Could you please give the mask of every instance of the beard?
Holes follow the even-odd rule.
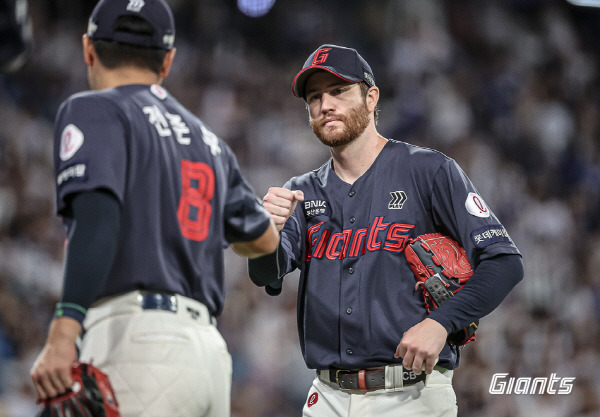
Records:
[[[310,125],[318,139],[325,145],[331,147],[336,147],[346,145],[352,142],[362,134],[370,123],[369,112],[365,102],[349,110],[347,115],[335,115],[335,118],[342,122],[344,126],[341,130],[338,128],[325,127],[326,120],[316,121],[313,119],[310,120]]]

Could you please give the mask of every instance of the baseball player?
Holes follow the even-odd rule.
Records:
[[[237,253],[250,258],[275,251],[280,237],[269,215],[242,176],[232,150],[160,85],[173,62],[175,28],[172,13],[164,0],[100,0],[91,15],[87,32],[83,37],[83,52],[92,91],[74,94],[61,105],[56,120],[54,151],[57,213],[64,219],[68,234],[63,294],[50,327],[47,341],[30,372],[40,400],[56,396],[71,387],[70,366],[77,357],[76,338],[81,334],[79,360],[92,363],[110,375],[122,416],[215,417],[230,416],[231,357],[214,321],[224,307],[224,248],[228,242]]]
[[[356,50],[334,45],[322,45],[310,55],[292,83],[293,94],[305,100],[311,127],[320,141],[330,149],[331,158],[320,168],[289,180],[282,188],[272,187],[262,201],[281,232],[281,241],[277,252],[248,261],[251,279],[274,296],[280,291],[283,277],[296,268],[300,269],[298,300],[298,326],[301,349],[307,366],[317,372],[303,411],[303,416],[457,416],[456,397],[451,384],[453,371],[459,364],[460,349],[447,342],[447,336],[493,311],[523,276],[521,256],[505,229],[455,161],[439,152],[383,137],[376,130],[379,93],[372,70]],[[403,252],[410,238],[433,232],[451,236],[464,247],[475,273],[454,297],[428,315]]]

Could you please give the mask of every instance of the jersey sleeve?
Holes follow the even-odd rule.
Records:
[[[433,187],[432,208],[434,219],[439,230],[446,231],[460,242],[465,249],[470,260],[476,264],[481,260],[493,257],[502,254],[520,254],[505,228],[481,196],[466,174],[453,159],[448,159],[439,169],[436,175]]]
[[[267,229],[270,223],[270,218],[254,191],[242,175],[235,156],[228,146],[224,146],[225,151],[229,161],[228,189],[226,197],[226,201],[224,214],[225,230],[225,238],[228,243],[251,241],[261,236]]]
[[[54,136],[54,162],[56,186],[56,210],[60,215],[68,214],[68,197],[74,193],[98,189],[104,189],[112,192],[121,203],[125,185],[127,149],[126,138],[127,131],[124,119],[116,105],[107,100],[92,94],[75,95],[61,105],[56,120]]]
[[[287,274],[298,268],[301,264],[302,249],[301,230],[298,218],[298,214],[302,212],[299,204],[296,209],[287,221],[280,234],[281,239],[277,250],[275,253],[248,260],[248,268],[249,274],[253,282],[258,285],[263,286],[282,278]],[[293,189],[291,180],[284,185],[284,188]]]
[[[281,236],[278,260],[278,268],[280,272],[280,278],[300,267],[302,263],[303,246],[302,233],[302,227],[301,222],[303,218],[303,213],[301,208],[301,204],[297,204],[296,208],[290,217],[286,222],[281,232]],[[301,185],[296,183],[294,178],[284,184],[283,188],[293,190],[302,189]]]

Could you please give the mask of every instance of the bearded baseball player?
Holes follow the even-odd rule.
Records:
[[[381,136],[376,130],[379,93],[372,70],[356,50],[335,45],[322,45],[310,55],[293,81],[292,93],[305,101],[311,126],[318,139],[330,149],[331,158],[320,168],[289,180],[282,188],[272,187],[262,201],[282,235],[277,252],[248,261],[251,280],[272,295],[280,293],[283,276],[299,268],[298,326],[301,349],[307,366],[317,372],[302,413],[305,417],[457,416],[457,401],[452,385],[453,371],[459,364],[461,346],[471,341],[479,319],[492,312],[523,277],[522,257],[503,226],[457,163],[442,153]]]
[[[40,402],[54,398],[72,389],[71,371],[76,360],[98,366],[110,377],[122,416],[203,417],[226,417],[230,416],[231,357],[214,321],[224,307],[224,248],[228,242],[238,254],[251,258],[276,251],[280,233],[242,175],[232,150],[160,85],[170,70],[175,54],[175,27],[172,13],[165,0],[101,0],[93,10],[82,45],[91,90],[73,95],[61,105],[56,120],[54,151],[57,211],[69,231],[62,297],[50,327],[47,341],[30,371]],[[87,415],[66,409],[64,416]]]

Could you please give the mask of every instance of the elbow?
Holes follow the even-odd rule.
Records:
[[[524,276],[524,267],[521,255],[513,254],[510,255],[505,255],[500,257],[501,262],[502,262],[500,271],[502,271],[502,276],[506,279],[511,283],[513,287],[523,280]]]
[[[524,265],[521,256],[515,256],[516,260],[515,262],[514,260],[515,266],[515,285],[522,281],[524,277]]]

